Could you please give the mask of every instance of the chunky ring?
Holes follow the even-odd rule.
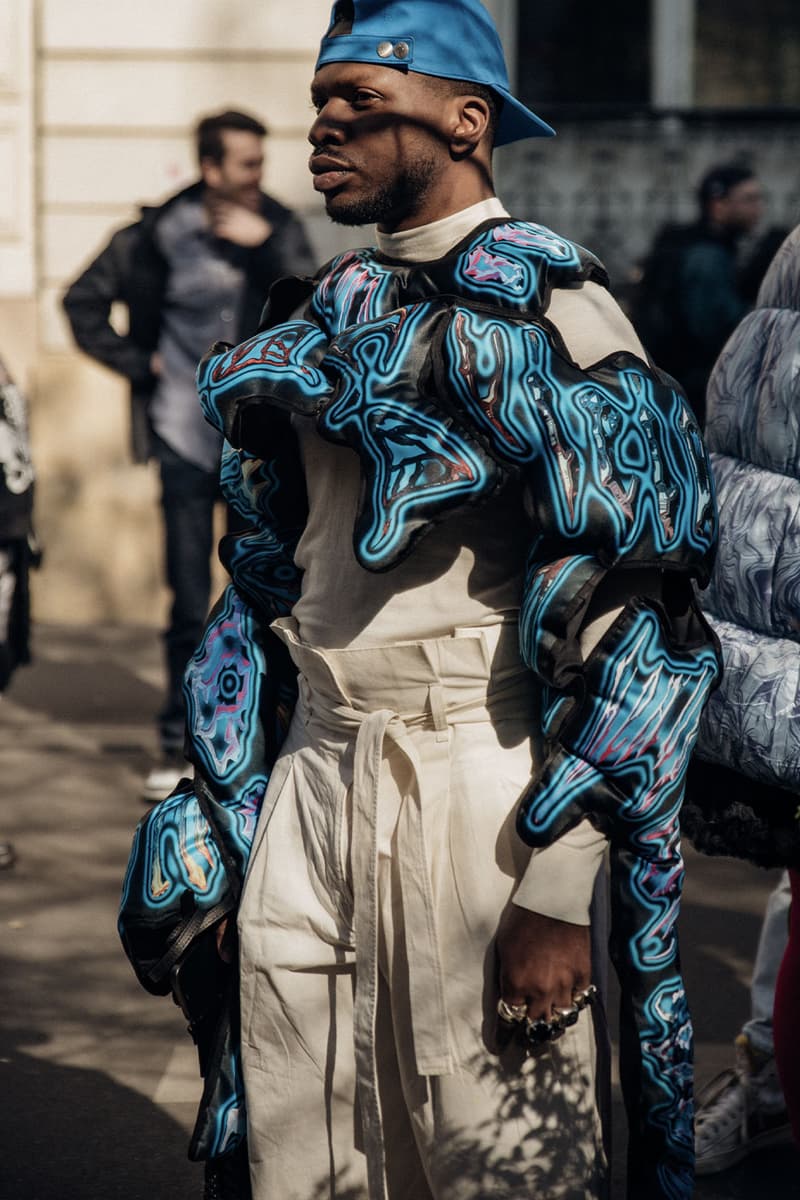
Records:
[[[573,1005],[577,1008],[579,1012],[592,1003],[597,996],[597,989],[595,985],[590,984],[587,988],[573,993]]]
[[[500,1019],[508,1024],[518,1024],[526,1020],[527,1016],[527,1006],[524,1004],[510,1004],[500,997],[497,1004],[497,1014]]]
[[[569,1008],[554,1008],[554,1019],[560,1026],[564,1030],[575,1025],[579,1019],[580,1009],[577,1003],[573,1003]]]
[[[557,1027],[551,1022],[540,1018],[533,1021],[526,1020],[525,1025],[525,1037],[532,1045],[539,1045],[551,1041],[559,1034]]]

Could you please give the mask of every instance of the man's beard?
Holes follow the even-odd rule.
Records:
[[[378,186],[372,194],[351,199],[331,197],[330,205],[326,205],[329,217],[336,223],[348,226],[358,226],[376,224],[392,227],[417,211],[435,181],[436,159],[432,156],[428,159],[417,161],[392,180]]]

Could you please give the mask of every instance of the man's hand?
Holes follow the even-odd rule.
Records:
[[[527,910],[511,902],[502,917],[497,936],[500,997],[510,1005],[526,1005],[529,1020],[551,1020],[554,1008],[569,1008],[573,1002],[573,993],[589,986],[591,972],[589,927],[561,921]]]
[[[273,229],[272,224],[259,214],[245,207],[226,200],[215,200],[209,207],[210,226],[215,236],[243,247],[252,248],[261,245],[272,235]]]

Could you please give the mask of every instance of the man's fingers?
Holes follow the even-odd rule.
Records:
[[[527,1018],[528,1012],[528,1005],[525,1000],[511,1001],[502,998],[498,1001],[497,1008],[497,1015],[499,1020],[506,1024],[516,1025],[522,1023]]]
[[[580,991],[591,969],[588,927],[571,924],[523,909],[511,903],[505,910],[498,929],[497,944],[499,989],[502,1000],[498,1017],[498,1041],[501,1045],[512,1037],[538,1046],[560,1036],[565,1027],[566,1014],[573,1014],[575,994]],[[509,1008],[513,1017],[525,1013],[524,1019],[517,1022],[501,1019],[509,1016]]]
[[[563,980],[554,983],[546,989],[539,988],[526,994],[519,988],[501,987],[501,995],[507,1005],[524,1007],[528,1020],[542,1019],[550,1020],[555,1008],[565,1008],[571,1005],[574,991],[578,989],[576,984],[574,988],[570,982]]]

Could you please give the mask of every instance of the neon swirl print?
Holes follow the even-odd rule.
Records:
[[[519,625],[521,653],[543,688],[543,728],[553,751],[520,805],[519,831],[531,843],[544,846],[586,815],[611,835],[612,953],[623,988],[622,1082],[630,1123],[629,1196],[681,1200],[692,1195],[691,1027],[679,970],[675,927],[683,874],[677,821],[684,775],[701,708],[719,670],[714,639],[697,612],[689,581],[707,581],[717,537],[715,495],[700,431],[671,381],[631,354],[615,353],[585,372],[569,360],[540,319],[552,288],[607,281],[601,265],[581,248],[539,226],[504,219],[482,227],[438,263],[393,265],[372,250],[347,252],[329,265],[308,307],[309,320],[277,325],[234,350],[217,347],[199,369],[206,417],[228,437],[221,476],[227,497],[251,528],[224,540],[221,555],[233,577],[187,676],[190,755],[213,800],[200,806],[189,785],[145,819],[134,844],[121,921],[132,960],[147,961],[184,927],[180,898],[227,900],[221,861],[241,879],[261,802],[296,699],[295,675],[268,623],[291,610],[301,586],[292,558],[307,515],[303,474],[287,414],[315,415],[321,436],[352,447],[362,459],[363,498],[353,537],[357,558],[368,571],[388,570],[406,556],[431,524],[484,501],[514,477],[525,491],[532,540]],[[665,572],[683,597],[691,636],[681,641],[660,604],[633,597],[585,663],[576,636],[597,590],[632,567]],[[234,1014],[223,1064],[203,1104],[198,1158],[233,1147],[244,1122]]]
[[[187,720],[194,733],[194,744],[210,777],[225,781],[249,755],[249,744],[256,733],[258,708],[256,694],[264,668],[263,660],[255,654],[253,641],[240,635],[240,622],[243,616],[241,603],[232,591],[228,604],[207,629],[202,642],[191,663],[186,682]]]

